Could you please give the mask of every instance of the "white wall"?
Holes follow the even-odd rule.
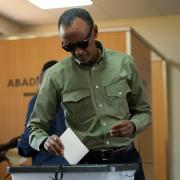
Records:
[[[174,60],[179,60],[180,63],[180,53],[178,53],[180,44],[180,15],[178,16],[164,16],[158,17],[140,18],[128,19],[120,20],[116,20],[104,22],[99,22],[99,27],[120,26],[124,26],[129,25],[131,26],[155,47],[161,52],[169,59]]]
[[[180,117],[179,113],[180,109],[180,82],[179,84],[180,76],[180,14],[175,16],[164,16],[143,18],[127,19],[123,19],[108,21],[104,21],[96,22],[99,28],[110,27],[127,26],[131,26],[150,43],[168,59],[168,82],[169,106],[169,156],[170,180],[179,180],[180,174],[180,154],[179,156],[180,148],[180,142],[178,139],[180,136]],[[32,33],[37,32],[57,32],[57,24],[53,25],[36,27],[25,27],[20,31],[24,32],[28,32]]]
[[[8,20],[2,17],[0,17],[0,33],[2,33],[2,35],[7,35],[7,36],[12,34],[21,32],[21,27],[14,22]]]

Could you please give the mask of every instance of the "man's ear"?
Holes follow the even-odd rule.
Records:
[[[94,26],[94,38],[96,39],[98,36],[98,28],[96,24]]]

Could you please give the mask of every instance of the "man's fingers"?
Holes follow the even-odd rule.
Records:
[[[110,131],[110,135],[113,136],[119,136],[123,137],[121,136],[127,137],[131,136],[133,131],[133,127],[132,122],[131,122],[128,120],[122,120],[119,122],[115,125],[114,125]]]
[[[112,125],[112,129],[118,129],[122,127],[127,126],[129,124],[129,120],[120,120],[118,123],[113,126]]]
[[[113,129],[110,131],[110,135],[115,136],[124,136],[129,134],[129,129],[126,127],[128,126],[121,128],[117,129]]]
[[[61,141],[57,135],[53,135],[50,137],[54,140],[52,141],[55,142],[55,146],[57,143],[63,150],[64,148],[64,146]]]
[[[57,154],[59,154],[56,150],[51,143],[47,142],[45,142],[45,146],[44,144],[46,150],[51,153],[59,155]]]
[[[49,152],[57,155],[65,153],[64,152],[64,147],[62,143],[58,137],[57,135],[51,135],[51,137],[50,135],[46,141],[45,141],[44,145],[45,149]]]

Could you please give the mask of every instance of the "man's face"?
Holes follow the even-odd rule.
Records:
[[[95,44],[95,39],[97,35],[97,30],[96,32],[95,27],[89,27],[87,23],[83,20],[79,18],[76,18],[70,26],[60,26],[60,36],[62,40],[62,46],[66,51],[71,52],[73,56],[79,60],[80,62],[87,63],[91,61],[93,62],[95,60],[97,51]]]

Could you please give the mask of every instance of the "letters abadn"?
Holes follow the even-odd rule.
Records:
[[[38,80],[36,76],[36,78],[32,77],[28,78],[21,78],[9,79],[7,85],[7,87],[23,87],[34,86],[38,85]]]

